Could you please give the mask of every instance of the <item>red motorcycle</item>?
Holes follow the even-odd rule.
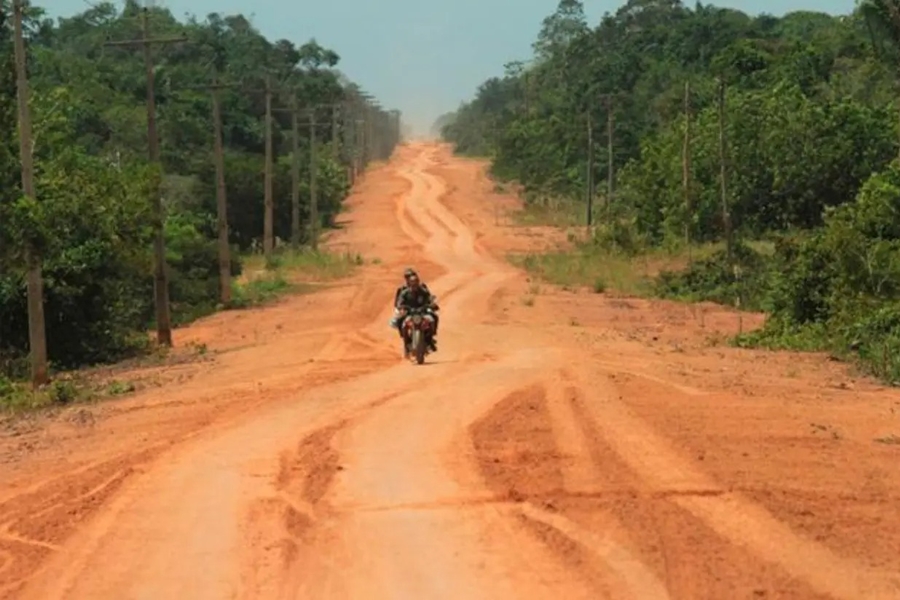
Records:
[[[434,316],[430,314],[430,310],[437,310],[436,306],[408,309],[404,315],[403,328],[406,357],[413,355],[417,364],[422,365],[425,357],[430,351],[429,347],[434,330]]]

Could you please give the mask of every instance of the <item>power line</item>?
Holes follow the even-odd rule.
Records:
[[[187,35],[151,38],[149,34],[149,8],[142,8],[141,21],[142,29],[140,38],[127,40],[107,41],[104,46],[137,46],[142,48],[144,57],[146,75],[147,97],[148,151],[150,163],[157,168],[153,182],[154,188],[153,199],[155,235],[154,246],[154,293],[158,343],[163,346],[172,346],[172,341],[167,268],[166,263],[164,228],[164,219],[161,189],[161,167],[159,157],[159,146],[156,125],[156,115],[153,60],[152,51],[153,46],[187,42]]]

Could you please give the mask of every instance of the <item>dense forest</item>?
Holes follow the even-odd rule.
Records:
[[[59,368],[116,359],[146,348],[146,332],[154,323],[154,230],[163,232],[172,321],[176,324],[215,309],[220,302],[215,147],[211,84],[218,82],[221,119],[231,276],[241,272],[240,256],[264,242],[267,103],[271,105],[273,240],[306,243],[318,228],[310,227],[309,202],[312,164],[315,168],[319,227],[330,227],[354,175],[371,160],[388,157],[399,138],[399,112],[386,110],[337,70],[340,55],[312,40],[299,46],[287,40],[267,41],[244,16],[211,14],[201,20],[177,21],[166,8],[144,9],[138,2],[89,4],[83,13],[54,22],[34,3],[22,2],[34,168],[34,198],[22,192],[12,0],[0,0],[0,259],[0,375],[27,375],[29,343],[26,276],[29,254],[41,257],[47,346],[50,362]],[[159,161],[148,158],[148,80],[143,46],[127,42],[141,39],[145,24],[151,44]],[[299,219],[293,214],[293,168],[297,168]],[[163,214],[154,212],[154,198],[162,197]]]
[[[494,176],[521,184],[530,203],[563,198],[587,219],[587,198],[591,199],[592,240],[578,251],[597,254],[598,247],[631,253],[722,243],[722,251],[693,262],[686,271],[664,273],[655,280],[655,291],[663,295],[709,299],[730,303],[740,296],[744,307],[769,311],[765,330],[741,337],[740,343],[829,350],[838,355],[858,357],[871,370],[892,382],[900,380],[900,169],[898,162],[898,69],[900,65],[900,4],[895,0],[864,0],[851,14],[839,16],[810,12],[755,16],[699,3],[691,8],[677,0],[630,0],[595,26],[588,24],[578,0],[561,0],[555,13],[545,19],[530,60],[505,64],[505,75],[484,81],[471,101],[440,119],[441,133],[460,153],[491,157]]]

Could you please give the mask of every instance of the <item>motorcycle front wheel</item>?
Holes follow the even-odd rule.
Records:
[[[413,332],[412,346],[414,351],[417,364],[421,365],[424,361],[426,350],[426,340],[421,330],[417,329]]]

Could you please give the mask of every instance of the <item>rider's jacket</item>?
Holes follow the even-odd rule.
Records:
[[[398,308],[401,306],[400,301],[401,294],[410,291],[409,287],[405,285],[398,287],[395,293],[395,297],[394,306]],[[430,297],[432,295],[426,284],[420,282],[420,289],[427,293]]]
[[[398,293],[396,304],[398,308],[404,307],[409,308],[421,308],[430,305],[433,301],[433,296],[423,284],[415,291],[409,288],[404,288]]]

